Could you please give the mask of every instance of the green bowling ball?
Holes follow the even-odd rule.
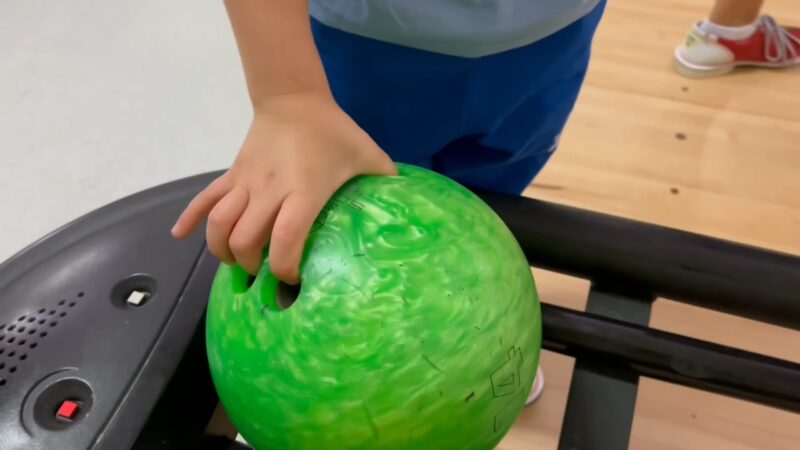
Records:
[[[206,327],[208,357],[213,380],[224,408],[244,439],[258,450],[339,449],[455,450],[495,448],[521,412],[536,372],[541,346],[541,310],[530,267],[516,240],[498,216],[472,192],[448,178],[417,166],[398,164],[399,176],[362,176],[353,179],[335,194],[312,227],[301,267],[301,284],[295,293],[270,274],[268,259],[254,280],[241,267],[222,264],[212,285]]]

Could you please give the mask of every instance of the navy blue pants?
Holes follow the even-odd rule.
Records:
[[[424,51],[370,39],[344,32],[312,20],[314,36],[336,101],[395,161],[427,167],[467,185],[515,194],[522,192],[545,165],[557,146],[559,137],[577,99],[589,63],[591,43],[605,5],[603,1],[594,11],[562,30],[527,46],[480,58],[461,58]]]

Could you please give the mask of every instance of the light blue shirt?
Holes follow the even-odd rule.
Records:
[[[354,34],[370,38],[429,51],[464,57],[479,57],[508,50],[535,42],[567,26],[590,12],[601,0],[309,0],[311,16],[326,25]]]

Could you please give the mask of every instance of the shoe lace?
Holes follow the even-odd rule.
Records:
[[[798,52],[796,46],[800,46],[800,38],[791,34],[787,29],[778,25],[774,18],[765,15],[761,19],[765,35],[765,55],[767,60],[775,63],[784,62],[798,58]]]

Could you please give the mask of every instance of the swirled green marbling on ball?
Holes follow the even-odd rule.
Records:
[[[270,274],[267,260],[250,288],[247,274],[237,266],[221,265],[213,286],[207,316],[207,349],[213,379],[225,409],[244,438],[258,450],[419,449],[445,450],[491,449],[501,440],[521,411],[535,375],[541,343],[540,307],[530,268],[517,242],[498,216],[474,194],[448,178],[415,166],[399,165],[399,177],[361,176],[344,185],[321,213],[310,236],[301,268],[302,286],[294,305],[283,310],[276,300],[277,280]]]

